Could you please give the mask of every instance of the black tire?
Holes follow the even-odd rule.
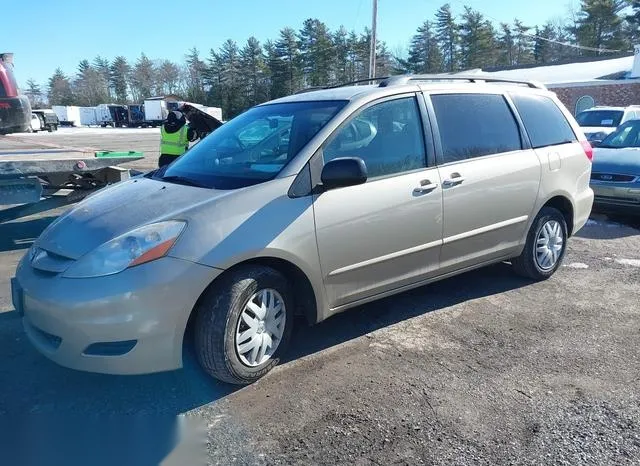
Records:
[[[550,207],[543,207],[534,220],[528,233],[526,243],[521,255],[512,260],[512,265],[515,272],[520,275],[538,281],[545,280],[552,276],[561,265],[566,252],[568,233],[566,222],[562,213],[557,209]],[[559,257],[553,266],[549,268],[544,268],[540,266],[536,258],[537,238],[541,230],[549,221],[553,221],[558,222],[561,228],[563,242]]]
[[[47,131],[51,133],[52,131],[53,133],[53,127],[52,125],[48,125],[47,127]]]
[[[284,276],[272,268],[260,266],[246,266],[231,272],[219,282],[209,288],[196,306],[195,336],[195,350],[199,361],[204,370],[213,377],[225,382],[241,385],[251,384],[266,374],[277,364],[288,345],[293,325],[295,305],[288,281]],[[235,336],[238,321],[249,299],[259,290],[268,288],[276,290],[283,299],[286,313],[283,336],[276,350],[269,360],[258,366],[252,367],[243,363],[236,349]]]

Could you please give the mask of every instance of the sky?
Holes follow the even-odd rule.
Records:
[[[242,45],[252,34],[261,41],[277,38],[279,30],[287,26],[300,29],[305,18],[316,18],[325,22],[332,31],[341,25],[360,32],[371,23],[371,0],[155,0],[110,0],[98,2],[94,0],[46,0],[10,1],[2,11],[0,52],[13,52],[16,77],[21,86],[31,78],[44,85],[58,65],[68,75],[74,74],[81,59],[92,59],[98,55],[110,59],[121,54],[133,62],[143,52],[150,58],[182,62],[187,51],[195,46],[206,56],[211,48],[218,48],[229,37]],[[543,24],[546,20],[566,15],[572,3],[577,6],[578,0],[378,0],[378,38],[386,42],[392,53],[406,49],[417,27],[426,19],[431,19],[438,8],[448,1],[458,15],[465,4],[477,9],[495,22],[510,22],[517,17],[528,25]]]

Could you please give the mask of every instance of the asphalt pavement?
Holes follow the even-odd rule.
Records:
[[[640,220],[596,216],[570,241],[563,267],[549,281],[533,283],[515,276],[505,263],[462,275],[340,314],[315,327],[297,326],[287,361],[254,385],[240,389],[211,380],[197,366],[187,342],[184,370],[143,376],[113,376],[83,373],[61,368],[37,353],[28,342],[10,302],[9,280],[21,255],[58,212],[50,213],[0,225],[0,394],[0,414],[6,418],[34,415],[97,417],[120,415],[171,416],[183,414],[204,424],[207,437],[204,447],[210,464],[640,464]],[[48,144],[118,150],[146,150],[145,167],[154,167],[159,135],[153,130],[133,132],[105,129],[104,135],[100,130],[20,136]]]

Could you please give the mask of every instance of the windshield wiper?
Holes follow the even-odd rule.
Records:
[[[167,182],[202,188],[207,188],[209,187],[202,184],[192,180],[186,177],[174,175],[171,176],[165,176],[159,179],[166,182]]]

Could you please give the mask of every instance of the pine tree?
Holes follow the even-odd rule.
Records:
[[[106,88],[103,77],[98,70],[91,66],[88,60],[85,59],[80,61],[78,68],[78,73],[73,85],[76,100],[78,105],[83,106],[94,106],[100,104],[105,103],[107,99]]]
[[[627,48],[622,32],[622,18],[619,13],[626,7],[624,0],[582,0],[574,32],[580,46],[598,49],[620,50]],[[584,53],[587,55],[600,55],[601,52],[592,51]]]
[[[349,66],[349,33],[342,25],[333,35],[334,52],[333,71],[331,81],[335,83],[342,83],[350,81]]]
[[[119,56],[112,61],[110,68],[110,86],[113,90],[117,104],[125,104],[128,100],[128,91],[131,69],[125,57]]]
[[[219,53],[220,57],[222,82],[223,114],[233,117],[240,113],[244,108],[244,104],[242,92],[242,83],[240,53],[237,43],[229,38],[221,48]]]
[[[519,20],[515,18],[513,27],[515,46],[515,63],[520,65],[533,63],[534,60],[533,55],[534,41],[529,32],[531,27],[526,26]]]
[[[204,77],[206,86],[208,90],[207,93],[207,103],[214,106],[222,108],[223,106],[222,94],[223,90],[222,63],[220,56],[214,49],[210,49],[209,57],[207,60],[207,66]]]
[[[295,31],[289,27],[281,30],[279,39],[275,43],[275,54],[277,61],[275,64],[273,78],[277,83],[274,88],[279,92],[272,97],[278,97],[294,93],[302,87],[302,75],[300,51]]]
[[[376,56],[376,76],[379,77],[389,76],[389,75],[393,74],[393,70],[397,68],[397,65],[385,42],[378,41],[377,45]]]
[[[265,57],[261,46],[258,40],[253,36],[248,39],[246,44],[240,52],[240,74],[242,78],[243,86],[242,93],[244,97],[243,107],[246,108],[253,106],[268,99],[268,90],[266,82],[266,70]]]
[[[156,87],[159,94],[167,95],[170,94],[177,94],[179,91],[180,73],[180,69],[178,65],[168,60],[163,60],[158,65],[156,74],[157,78]]]
[[[201,103],[205,101],[206,97],[205,85],[206,65],[200,58],[199,52],[197,48],[193,47],[186,56],[186,87],[185,91],[187,100],[197,103]]]
[[[74,97],[70,81],[69,79],[60,68],[57,68],[51,77],[48,82],[48,99],[50,105],[74,105]]]
[[[131,75],[131,87],[134,99],[134,101],[139,101],[152,96],[155,87],[156,75],[155,77],[156,71],[152,61],[151,61],[143,52],[133,68]]]
[[[626,21],[627,36],[629,40],[632,44],[637,45],[640,41],[640,0],[628,0],[628,3],[631,9],[630,14],[626,15],[625,19]]]
[[[458,69],[459,27],[452,12],[449,4],[445,4],[436,12],[436,36],[443,54],[444,67],[447,71],[452,72]]]
[[[43,106],[42,97],[42,91],[40,85],[33,79],[29,79],[26,83],[27,88],[24,92],[28,98],[33,109],[34,108],[39,108]]]
[[[510,25],[506,23],[500,23],[500,33],[497,39],[499,49],[498,60],[498,64],[502,66],[511,66],[518,62],[515,60],[516,53],[515,48],[516,50],[515,40]]]
[[[443,56],[431,22],[425,21],[417,30],[411,41],[408,58],[403,65],[409,72],[417,74],[434,73],[442,71],[443,67]]]
[[[112,94],[110,83],[110,65],[108,60],[101,57],[102,56],[96,56],[93,62],[93,68],[98,74],[100,78],[101,85],[103,88],[104,94],[107,96],[108,100],[111,100]]]
[[[491,23],[485,19],[483,15],[469,7],[465,7],[465,11],[462,17],[462,22],[460,31],[461,39],[461,56],[463,68],[467,69],[480,68],[496,65],[496,45],[495,32]]]
[[[304,78],[304,82],[306,86],[316,86],[327,85],[330,80],[330,74],[333,63],[333,45],[330,32],[325,24],[316,19],[306,19],[299,33],[299,44],[302,67]]]
[[[553,55],[553,49],[551,41],[554,37],[554,31],[551,24],[547,23],[541,30],[540,27],[536,27],[535,33],[536,37],[535,41],[533,54],[535,63],[544,64],[552,63],[554,58]]]

